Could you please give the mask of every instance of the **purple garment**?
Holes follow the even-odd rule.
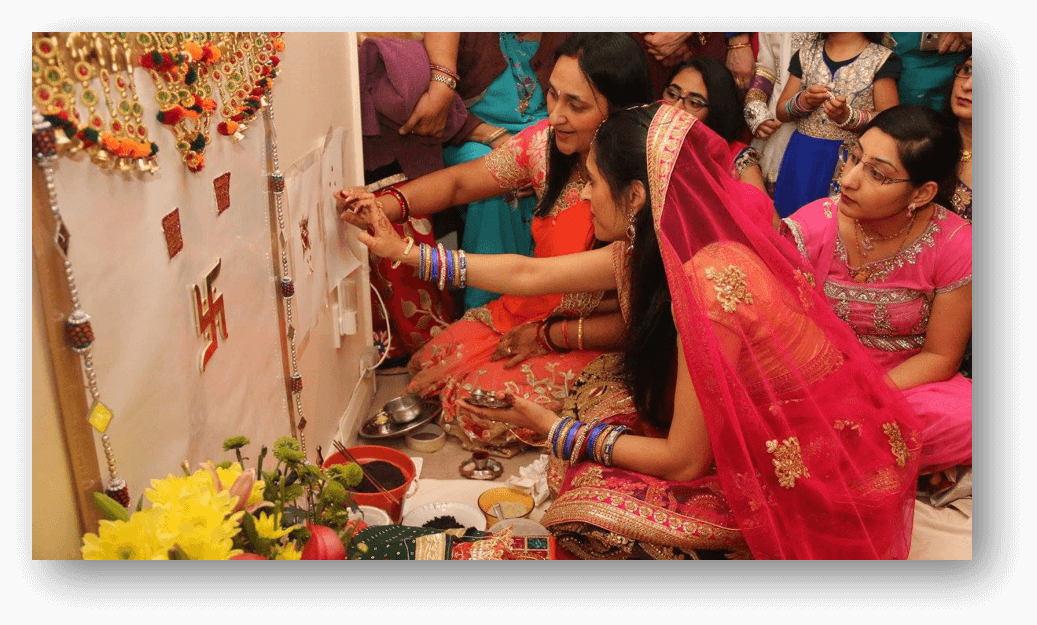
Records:
[[[440,138],[411,135],[401,136],[398,131],[410,116],[419,99],[427,90],[431,77],[428,57],[421,41],[384,38],[368,38],[359,47],[359,73],[364,163],[365,170],[372,170],[398,161],[406,176],[412,179],[444,167],[441,145],[462,127],[468,115],[462,100],[456,93],[447,120],[447,124]]]

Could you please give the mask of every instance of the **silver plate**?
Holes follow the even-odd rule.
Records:
[[[375,423],[379,416],[384,413],[380,411],[371,417],[362,424],[358,433],[361,437],[369,439],[383,439],[401,437],[427,424],[436,418],[441,412],[441,404],[435,400],[427,399],[422,401],[422,411],[420,417],[412,421],[401,424],[394,422],[389,416],[387,424],[383,427]]]
[[[483,469],[476,469],[476,460],[469,458],[460,465],[459,470],[462,476],[469,479],[484,480],[493,480],[499,478],[503,473],[503,467],[500,462],[492,458],[488,458],[486,467]]]

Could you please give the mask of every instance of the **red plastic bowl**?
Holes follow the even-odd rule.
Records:
[[[378,460],[389,462],[401,470],[405,479],[404,484],[388,491],[400,503],[394,503],[385,495],[380,492],[372,493],[352,493],[353,500],[359,505],[370,505],[384,510],[388,513],[394,524],[398,524],[402,517],[402,506],[405,494],[416,476],[416,467],[410,457],[399,451],[388,447],[375,445],[363,445],[346,448],[361,465],[371,461]],[[345,464],[349,462],[341,452],[334,452],[323,464],[324,468],[337,464]]]

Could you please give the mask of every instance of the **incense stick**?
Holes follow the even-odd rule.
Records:
[[[394,504],[400,504],[399,500],[395,497],[387,490],[368,472],[364,469],[364,465],[359,462],[347,449],[347,448],[338,441],[334,439],[333,443],[337,450],[350,461],[358,465],[363,473],[374,486]]]

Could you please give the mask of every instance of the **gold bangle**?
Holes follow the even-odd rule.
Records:
[[[730,43],[727,47],[728,50],[733,50],[742,48],[751,47],[751,43],[739,43],[741,44],[737,44],[731,45]]]
[[[412,248],[414,244],[414,239],[408,236],[403,239],[407,242],[405,250],[403,254],[403,258],[406,258]],[[395,261],[391,264],[391,269],[397,269],[403,261],[403,259]]]
[[[488,146],[492,144],[495,140],[507,133],[507,129],[503,128],[499,128],[499,129],[495,131],[485,139],[482,142],[483,144]]]
[[[583,339],[583,324],[584,318],[580,317],[578,321],[578,334],[577,347],[581,352],[584,348]]]
[[[570,466],[575,466],[582,454],[580,452],[591,429],[591,425],[583,424],[583,427],[575,438],[573,447],[570,451],[570,455],[568,462]]]

